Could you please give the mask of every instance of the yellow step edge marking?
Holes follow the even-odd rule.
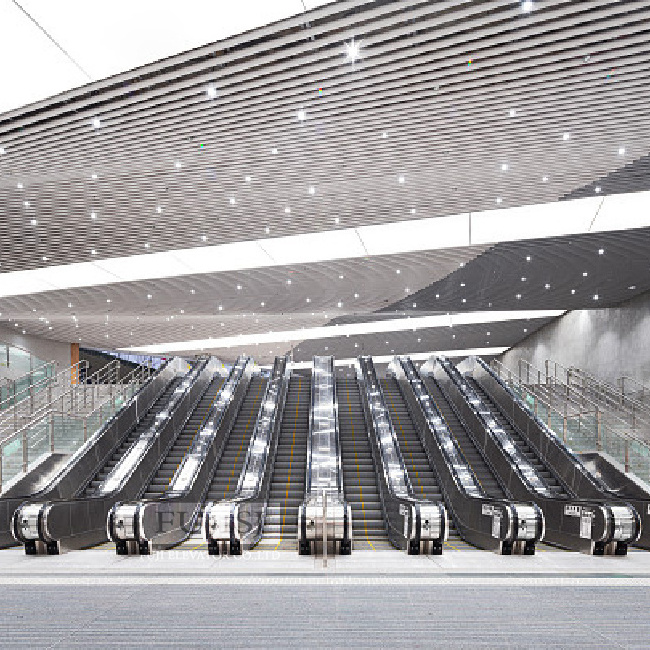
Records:
[[[208,408],[208,409],[201,422],[198,426],[186,448],[185,453],[189,450],[196,436],[202,428],[216,400],[225,381],[222,381],[217,390]],[[173,473],[169,480],[169,484],[174,479],[174,475]],[[180,462],[177,466],[177,470],[180,465]],[[197,406],[198,409],[198,403]]]
[[[360,500],[361,502],[366,540],[373,550],[377,550],[370,541],[368,533],[367,522],[361,482],[359,463],[357,454],[355,433],[354,426],[352,419],[352,412],[349,389],[349,384],[346,380],[346,394],[350,416],[350,420],[355,461],[359,488]]]
[[[252,408],[247,421],[246,425],[233,466],[228,481],[226,488],[224,490],[224,494],[223,498],[225,498],[229,492],[229,488],[231,480],[233,477],[236,469],[238,458],[239,458],[246,438],[246,434],[249,428],[252,417],[257,413],[254,406],[258,405],[261,388],[264,382],[260,382],[255,398]]]
[[[424,495],[424,491],[414,460],[412,452],[409,449],[408,442],[406,438],[404,430],[403,430],[399,416],[395,410],[392,397],[390,391],[386,391],[389,400],[391,405],[391,420],[394,415],[394,417],[402,434],[402,438],[407,452],[411,459],[411,466],[416,477],[419,486],[423,495]]]
[[[275,548],[276,550],[282,542],[286,518],[287,501],[291,483],[291,476],[293,456],[296,437],[296,431],[298,415],[298,410],[300,402],[300,393],[302,377],[299,377],[298,382],[298,392],[297,399],[294,422],[290,455],[290,460],[288,477],[286,486],[285,499],[280,534],[280,538]]]

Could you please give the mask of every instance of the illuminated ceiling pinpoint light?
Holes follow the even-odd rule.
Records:
[[[506,163],[503,163],[501,166],[501,170],[505,172],[508,171],[509,167],[510,166]]]
[[[98,129],[101,127],[101,121],[99,117],[94,117],[91,122],[93,128]]]
[[[316,190],[315,187],[316,186],[311,185],[310,187],[309,185],[308,191],[310,195],[314,195]]]
[[[595,189],[595,193],[601,193],[602,189],[600,186],[597,186]]]
[[[534,8],[534,4],[533,0],[524,0],[521,4],[521,8],[522,12],[526,13],[530,13]]]
[[[566,132],[563,135],[563,139],[564,141],[568,141],[571,137],[570,133]]]
[[[618,154],[622,156],[625,155],[626,151],[627,150],[623,147],[620,147],[618,151]]]
[[[404,184],[405,182],[405,176],[401,175],[398,178],[398,183],[400,184]]]
[[[2,155],[6,154],[6,151],[4,147],[0,147],[0,155]]]
[[[351,41],[344,44],[344,52],[346,56],[346,60],[354,64],[360,56],[360,46],[361,42],[357,41],[353,38]]]
[[[213,99],[217,97],[217,88],[212,85],[211,85],[206,89],[206,93],[208,97],[208,98]]]
[[[300,121],[304,121],[306,118],[306,111],[302,109],[301,109],[297,111],[297,119]]]
[[[18,184],[17,182],[17,189],[23,189],[23,184],[19,182]]]

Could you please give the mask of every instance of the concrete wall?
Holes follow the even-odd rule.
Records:
[[[19,332],[15,332],[13,328],[4,325],[0,325],[0,342],[20,347],[29,351],[38,358],[44,361],[56,361],[59,365],[59,369],[63,369],[71,364],[71,348],[70,343],[55,341],[35,336],[23,335]],[[14,378],[11,368],[0,367],[0,377],[5,377]]]
[[[500,360],[513,370],[517,368],[518,359],[523,358],[543,369],[545,359],[551,359],[567,366],[573,365],[585,370],[600,378],[613,383],[623,375],[632,376],[650,386],[650,291],[615,308],[572,311],[545,326],[502,355]]]

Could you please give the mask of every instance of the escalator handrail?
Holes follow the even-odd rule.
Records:
[[[587,470],[583,463],[578,457],[564,442],[560,437],[556,435],[540,417],[503,381],[483,359],[476,357],[476,361],[484,371],[488,373],[493,380],[497,382],[516,404],[521,407],[542,431],[548,440],[561,450],[566,457],[580,473],[583,477],[604,493],[616,496],[603,482]]]
[[[371,357],[361,355],[357,360],[357,368],[359,379],[363,386],[371,417],[373,429],[378,440],[382,463],[382,470],[384,474],[386,483],[392,495],[396,498],[408,498],[413,499],[413,488],[408,473],[386,405],[386,400],[376,375],[374,364]],[[391,469],[393,464],[388,456],[390,450],[386,448],[389,443],[398,466],[391,474]],[[382,439],[382,429],[386,432],[390,440]],[[373,390],[378,394],[373,394]]]
[[[505,456],[509,459],[510,465],[527,488],[532,492],[546,498],[567,498],[552,493],[547,484],[529,460],[519,450],[517,446],[508,433],[497,422],[491,410],[464,379],[455,366],[444,357],[437,357],[437,361],[460,392],[466,402]]]
[[[279,405],[284,405],[288,388],[290,372],[288,368],[288,356],[276,358],[260,407],[252,435],[248,447],[233,499],[244,500],[257,498],[261,489],[261,479],[264,475],[269,459],[270,446],[280,424],[282,410]],[[246,480],[249,468],[255,462],[258,469],[254,488],[244,493]],[[270,411],[268,418],[263,418],[263,409]],[[263,440],[263,448],[260,453],[258,441]]]
[[[122,456],[104,480],[97,488],[94,494],[89,497],[105,497],[115,494],[119,491],[135,470],[140,460],[154,442],[158,434],[162,429],[173,417],[176,412],[183,404],[183,397],[187,395],[199,376],[209,362],[209,358],[203,358],[198,361],[191,370],[187,373],[180,386],[181,390],[177,387],[170,397],[162,412],[157,414],[154,423],[135,440]],[[113,488],[109,489],[101,487],[109,485],[112,478],[118,473],[121,465],[129,455],[142,442],[141,452],[134,462]]]

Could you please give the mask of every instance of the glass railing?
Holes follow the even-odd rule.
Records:
[[[636,438],[630,434],[624,423],[612,423],[602,412],[595,410],[572,413],[562,412],[547,402],[533,387],[522,382],[518,376],[495,359],[491,364],[493,371],[512,391],[533,416],[537,417],[552,433],[558,437],[575,453],[585,453],[602,452],[610,456],[627,472],[631,472],[646,482],[650,482],[650,447],[646,442]]]
[[[13,380],[5,379],[0,387],[0,411],[11,407],[22,400],[34,395],[43,390],[49,385],[50,381],[56,374],[56,365],[53,361],[42,365]]]
[[[118,411],[131,399],[150,375],[148,369],[142,368],[135,370],[123,380],[122,384],[116,385],[112,395],[108,396],[91,411],[82,415],[51,410],[41,415],[34,421],[15,432],[8,438],[0,443],[0,493],[13,480],[29,471],[30,467],[47,456],[54,453],[71,454],[76,451]]]

